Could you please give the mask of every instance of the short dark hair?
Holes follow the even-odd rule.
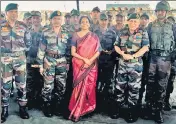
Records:
[[[87,18],[90,24],[91,24],[91,20],[90,19],[87,15],[84,15],[80,17],[79,23],[80,25],[83,18]]]

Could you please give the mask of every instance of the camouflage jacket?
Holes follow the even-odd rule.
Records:
[[[140,29],[140,28],[136,30],[133,34],[130,34],[129,29],[126,27],[124,28],[120,31],[119,36],[118,35],[114,44],[115,45],[119,47],[122,51],[124,51],[125,54],[131,54],[131,55],[137,52],[144,46],[148,46],[148,47],[150,46],[149,41],[148,35],[147,31]]]
[[[68,34],[67,30],[63,27],[61,27],[61,31],[60,34],[57,35],[53,30],[52,28],[48,28],[47,30],[43,31],[41,41],[39,47],[38,53],[37,56],[37,60],[40,66],[43,66],[43,60],[45,56],[45,53],[50,52],[55,53],[59,55],[65,55],[67,54]]]
[[[14,27],[11,27],[8,22],[9,21],[3,21],[1,24],[1,34],[2,38],[1,45],[1,52],[4,53],[8,53],[20,51],[28,51],[31,45],[31,36],[30,32],[27,27],[24,23],[20,21],[16,21]]]

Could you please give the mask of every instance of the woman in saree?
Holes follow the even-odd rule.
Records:
[[[72,44],[71,53],[73,57],[72,61],[73,69],[73,89],[69,105],[70,114],[69,119],[75,122],[79,121],[80,117],[95,110],[96,104],[96,83],[98,70],[97,65],[97,59],[100,54],[101,50],[101,48],[98,36],[89,30],[90,26],[90,19],[86,16],[82,16],[80,19],[80,26],[81,30],[80,31],[73,34],[72,40]]]

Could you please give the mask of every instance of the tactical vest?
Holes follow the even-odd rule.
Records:
[[[167,22],[164,22],[166,23],[162,26],[160,25],[156,22],[152,23],[151,24],[151,28],[149,29],[150,31],[149,33],[151,46],[151,50],[159,50],[164,51],[168,53],[172,52],[175,46],[174,37],[173,30],[173,26],[171,23]]]

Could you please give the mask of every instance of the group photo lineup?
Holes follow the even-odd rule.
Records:
[[[137,124],[176,124],[176,1],[165,0],[151,1],[86,1],[82,0],[64,1],[6,1],[1,1],[0,34],[0,75],[1,97],[1,123],[6,124],[72,124],[76,123],[81,124],[126,124],[130,123]]]

